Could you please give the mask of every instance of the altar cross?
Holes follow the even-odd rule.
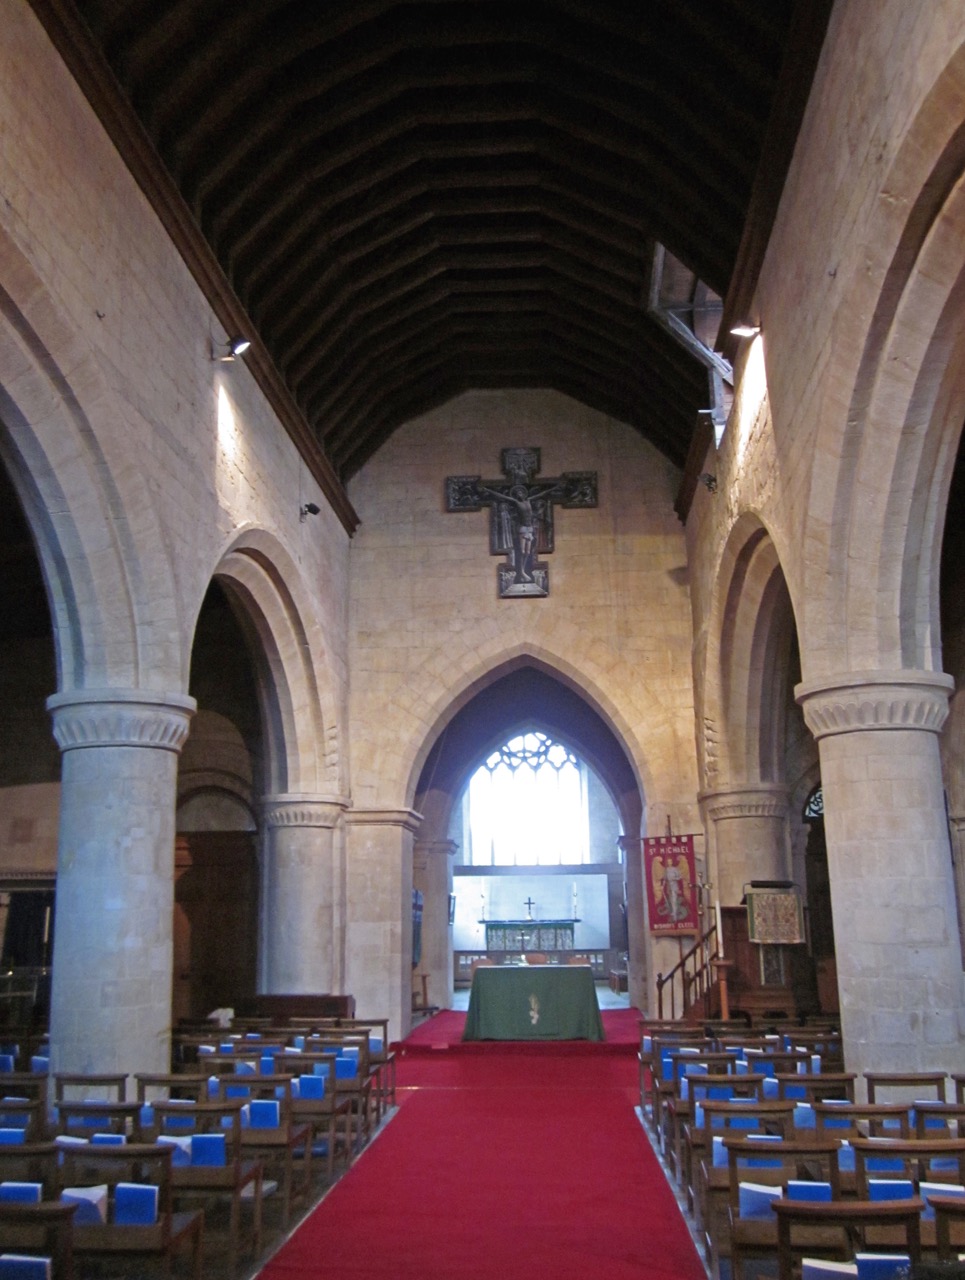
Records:
[[[535,483],[540,467],[540,448],[513,447],[501,450],[501,466],[506,479],[483,481],[480,476],[450,476],[445,479],[446,512],[478,511],[484,506],[490,507],[490,555],[504,555],[507,561],[497,568],[498,598],[544,597],[549,594],[549,567],[537,557],[554,551],[553,504],[558,503],[565,508],[595,508],[597,504],[597,472],[569,472]]]
[[[528,897],[524,903],[528,910],[528,918],[533,919],[532,910],[535,905],[534,899],[533,901],[531,897]]]

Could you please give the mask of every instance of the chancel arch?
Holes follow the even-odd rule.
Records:
[[[514,660],[491,672],[491,679],[440,726],[417,780],[414,805],[423,818],[416,844],[416,881],[425,890],[422,969],[429,974],[429,985],[441,999],[451,994],[454,974],[452,935],[449,917],[450,895],[458,896],[458,880],[474,872],[463,860],[463,801],[469,779],[491,754],[518,735],[537,730],[584,761],[605,792],[613,818],[614,845],[609,862],[611,872],[618,868],[625,894],[629,939],[623,937],[623,903],[611,914],[610,949],[621,951],[629,941],[631,982],[644,993],[648,972],[647,941],[644,935],[640,845],[644,801],[637,777],[623,743],[585,694],[579,693],[548,667],[531,659],[528,663]],[[550,874],[566,878],[567,887],[576,884],[579,899],[579,873],[561,870]],[[532,866],[493,874],[540,874]],[[572,904],[560,898],[559,911]],[[518,910],[525,919],[527,908],[521,905]],[[605,873],[606,863],[595,870]]]

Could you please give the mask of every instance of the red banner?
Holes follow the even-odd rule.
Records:
[[[653,934],[690,933],[699,932],[698,898],[694,856],[693,835],[644,838],[644,867],[649,910],[649,928]]]

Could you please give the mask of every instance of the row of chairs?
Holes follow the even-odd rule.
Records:
[[[806,1038],[796,1028],[761,1044],[746,1037],[736,1044],[729,1029],[719,1036],[675,1036],[661,1029],[641,1040],[641,1100],[657,1144],[686,1196],[715,1275],[729,1258],[736,1280],[740,1280],[747,1257],[765,1255],[774,1261],[783,1247],[782,1276],[798,1265],[808,1242],[821,1257],[850,1257],[856,1248],[883,1244],[892,1249],[905,1245],[917,1259],[923,1248],[945,1255],[965,1242],[965,1142],[958,1137],[960,1123],[965,1135],[965,1077],[935,1072],[869,1072],[861,1079],[870,1101],[855,1103],[855,1075],[841,1070],[840,1047],[827,1029]],[[820,1220],[820,1210],[798,1208],[800,1197],[821,1194],[833,1208],[819,1230],[807,1215]],[[890,1204],[893,1196],[918,1202],[904,1216]],[[868,1169],[882,1172],[882,1178],[868,1179]],[[768,1191],[755,1186],[757,1172]]]
[[[386,1021],[359,1021],[356,1025],[205,1029],[206,1035],[180,1036],[172,1071],[161,1073],[56,1074],[19,1070],[13,1054],[0,1064],[15,1069],[0,1072],[0,1249],[21,1246],[48,1260],[56,1277],[73,1275],[73,1251],[90,1256],[122,1252],[144,1260],[153,1255],[170,1271],[171,1255],[189,1243],[195,1276],[200,1276],[206,1209],[216,1206],[215,1220],[226,1227],[219,1248],[233,1274],[241,1251],[258,1258],[263,1248],[263,1198],[272,1193],[280,1206],[280,1227],[287,1228],[294,1204],[306,1203],[320,1171],[329,1185],[339,1166],[347,1168],[395,1098],[394,1056],[387,1042]],[[153,1185],[157,1217],[142,1224],[117,1219],[116,1184]],[[79,1210],[62,1200],[65,1186],[79,1184],[85,1169],[104,1192],[105,1214],[94,1223],[82,1195]],[[5,1183],[36,1189],[40,1201],[6,1207]],[[147,1175],[153,1152],[160,1162]]]

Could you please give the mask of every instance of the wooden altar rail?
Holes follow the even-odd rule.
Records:
[[[586,956],[590,963],[595,981],[607,981],[611,971],[625,968],[624,953],[612,948],[575,948],[571,950],[543,952],[551,963],[566,964],[571,956]],[[524,953],[517,951],[488,951],[480,949],[471,951],[453,951],[454,983],[456,987],[467,987],[471,985],[472,967],[474,962],[487,959],[497,964],[517,964],[522,962]]]
[[[712,923],[710,928],[685,952],[680,939],[681,954],[678,962],[666,975],[659,973],[656,978],[657,1018],[673,1020],[685,1017],[695,1006],[700,1005],[702,1018],[711,1017],[710,997],[715,980],[712,964],[717,960],[717,936],[716,923]]]

